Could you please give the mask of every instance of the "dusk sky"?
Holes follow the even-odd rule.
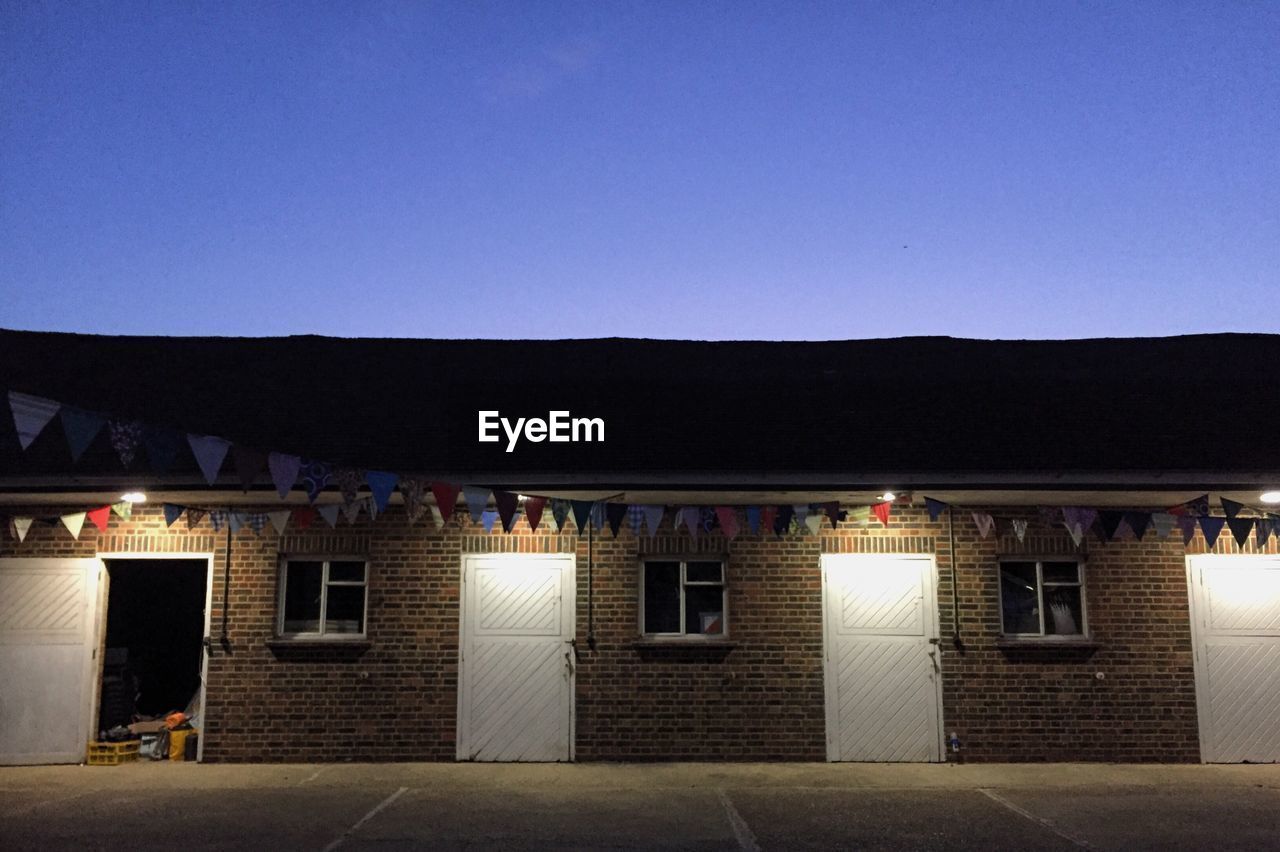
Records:
[[[1277,331],[1280,299],[1280,3],[550,3],[88,3],[0,2],[0,327],[108,333],[437,337],[646,337],[816,339],[933,334],[997,338],[1155,335],[1210,331]]]

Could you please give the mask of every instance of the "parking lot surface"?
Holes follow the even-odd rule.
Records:
[[[743,764],[600,764],[552,765],[430,764],[217,765],[140,763],[114,767],[0,767],[0,849],[148,849],[394,850],[403,849],[994,849],[1280,849],[1280,766],[979,765]]]

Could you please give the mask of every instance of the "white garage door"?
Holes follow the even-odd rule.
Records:
[[[81,763],[91,735],[96,634],[96,600],[101,562],[96,559],[0,559],[0,764]]]
[[[1189,558],[1189,576],[1202,761],[1215,763],[1280,761],[1280,556],[1198,556]]]
[[[512,762],[517,761],[570,761],[573,755],[574,659],[573,653],[575,586],[572,556],[517,555],[466,557],[464,564],[457,756],[460,760]]]
[[[828,555],[823,557],[826,702],[828,760],[842,761],[899,762],[933,762],[941,760],[940,691],[932,558],[927,556],[870,555]]]

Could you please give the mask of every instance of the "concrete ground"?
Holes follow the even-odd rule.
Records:
[[[204,765],[143,762],[116,767],[0,767],[0,850],[145,849],[395,850],[415,848],[874,849],[1280,849],[1280,766],[723,764],[613,764],[535,765],[452,764]]]

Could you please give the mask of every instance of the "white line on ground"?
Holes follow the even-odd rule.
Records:
[[[309,776],[299,781],[298,786],[304,785],[314,780],[318,777],[330,767],[330,765],[326,765],[319,768]]]
[[[717,794],[725,811],[729,823],[740,849],[750,852],[759,852],[760,848],[753,833],[732,802],[723,788],[717,788]]]
[[[1058,836],[1081,848],[1090,848],[1090,844],[1086,841],[1070,834],[1057,827],[1052,821],[1037,816],[1010,801],[989,788],[976,788],[982,793],[992,800],[1019,815],[1046,828]]]
[[[363,825],[392,803],[407,791],[408,787],[400,787],[399,789],[380,802],[360,819],[326,847],[322,852],[332,852],[338,848]]]

